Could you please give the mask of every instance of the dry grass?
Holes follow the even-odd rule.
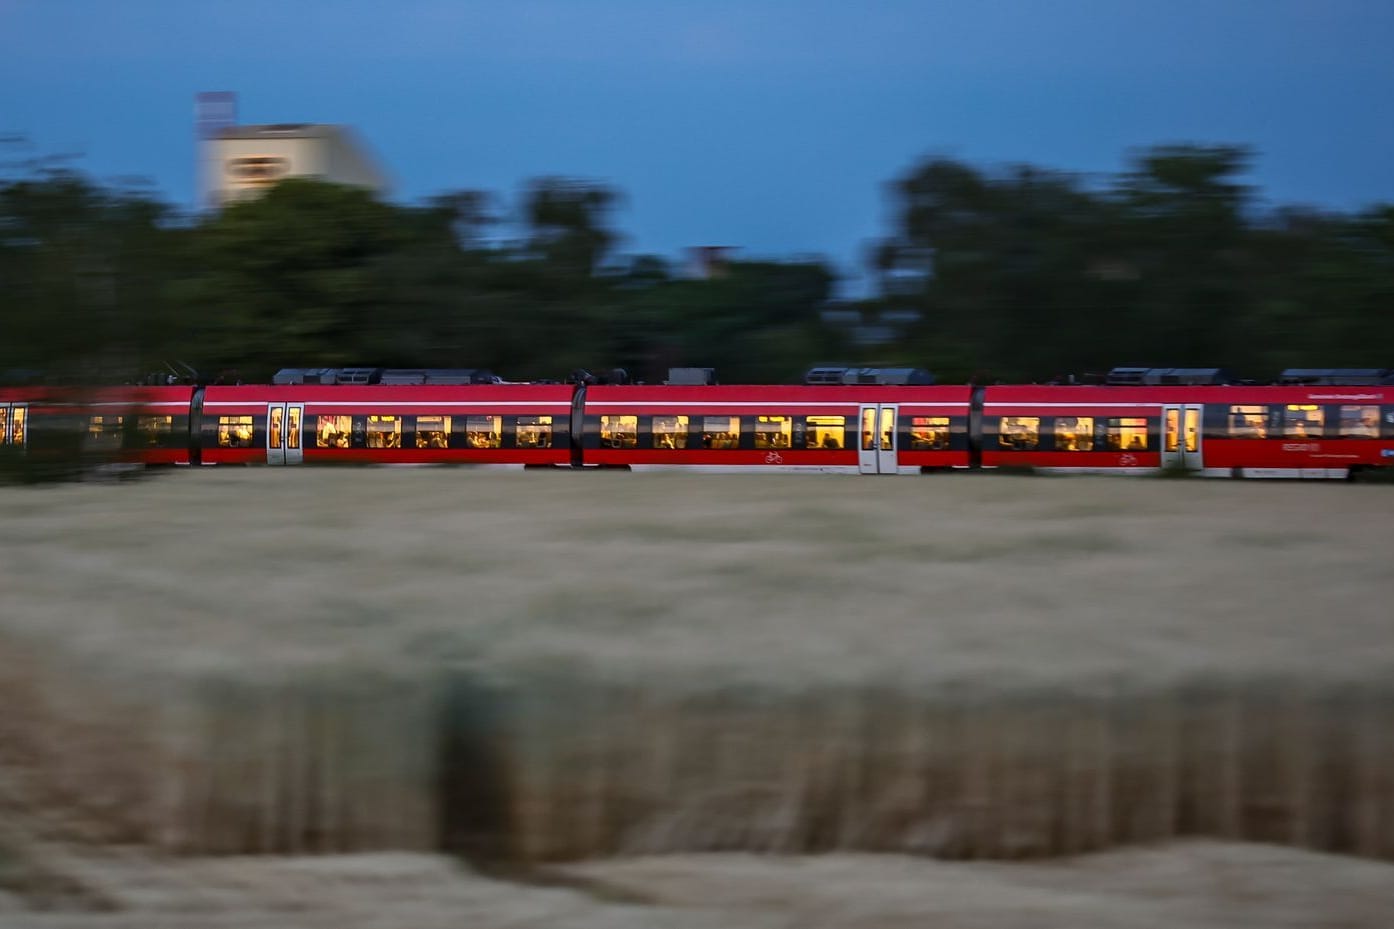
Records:
[[[239,682],[292,667],[363,665],[383,673],[451,662],[505,675],[559,661],[613,677],[748,684],[775,689],[872,680],[984,690],[1162,684],[1212,673],[1293,675],[1304,680],[1370,680],[1394,667],[1394,576],[1387,559],[1394,532],[1394,500],[1387,487],[946,476],[916,479],[535,473],[517,475],[450,470],[254,471],[186,472],[138,485],[5,490],[0,496],[3,632],[137,674],[227,674]]]
[[[1007,929],[1137,929],[1160,926],[1230,929],[1340,926],[1346,929],[1384,929],[1394,908],[1394,865],[1260,846],[1186,842],[1042,863],[944,863],[889,856],[845,855],[782,859],[741,855],[677,856],[596,863],[552,869],[527,884],[515,883],[460,869],[446,858],[399,853],[317,858],[241,858],[161,860],[130,853],[54,852],[51,867],[78,895],[67,901],[51,895],[34,908],[0,898],[0,924],[9,929],[138,929],[197,926],[218,929],[433,927],[599,929],[662,926],[678,929],[789,929],[793,927],[892,929],[926,926]]]
[[[178,472],[147,483],[0,490],[0,700],[9,708],[0,738],[36,772],[42,803],[69,811],[86,838],[227,853],[449,848],[483,860],[533,862],[602,854],[734,849],[791,852],[857,849],[966,857],[1037,857],[1200,833],[1394,857],[1394,581],[1388,565],[1394,503],[1388,487],[968,476],[898,479],[480,472],[430,469],[237,471]]]

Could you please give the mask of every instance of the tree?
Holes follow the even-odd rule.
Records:
[[[164,287],[180,254],[179,231],[170,225],[170,209],[139,192],[105,190],[70,170],[47,171],[0,184],[0,317],[7,321],[7,331],[0,343],[0,370],[29,370],[60,380],[122,378],[164,352],[171,339],[170,311]]]
[[[396,315],[401,295],[389,286],[385,267],[414,240],[412,227],[400,209],[378,201],[364,189],[294,178],[278,184],[256,199],[233,204],[194,231],[194,269],[180,288],[193,333],[192,345],[200,348],[206,367],[234,367],[247,376],[268,373],[284,365],[367,363],[379,354],[379,339],[401,327]]]

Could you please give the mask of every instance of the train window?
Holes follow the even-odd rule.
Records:
[[[704,416],[703,422],[702,444],[704,448],[721,449],[733,449],[739,447],[740,424],[739,417],[729,416]]]
[[[253,435],[253,417],[249,415],[228,415],[219,417],[217,431],[217,446],[230,448],[251,447]]]
[[[1320,437],[1324,430],[1324,408],[1310,404],[1287,404],[1283,410],[1283,436],[1290,438]]]
[[[148,447],[163,447],[172,434],[173,426],[173,415],[142,415],[137,417],[137,431],[141,445]]]
[[[1342,405],[1340,409],[1340,437],[1379,438],[1379,406],[1360,406]]]
[[[1147,419],[1142,417],[1107,418],[1105,428],[1105,444],[1108,451],[1147,451],[1149,442],[1148,438]]]
[[[89,418],[87,434],[87,447],[98,449],[113,448],[120,448],[124,421],[124,417],[117,415],[94,415]]]
[[[610,448],[637,448],[638,417],[634,415],[603,415],[600,417],[602,446]]]
[[[1019,450],[1027,450],[1036,449],[1039,444],[1039,425],[1040,421],[1038,417],[1009,417],[1000,417],[998,439],[1001,447]]]
[[[770,416],[762,415],[757,417],[755,425],[754,447],[758,449],[787,449],[791,447],[792,437],[792,418],[784,416]]]
[[[371,415],[367,416],[367,448],[401,448],[402,430],[402,418],[398,416]]]
[[[292,405],[287,407],[287,424],[286,447],[290,449],[299,449],[301,445],[301,422],[302,406]]]
[[[1089,451],[1093,449],[1094,441],[1095,421],[1093,417],[1057,417],[1054,421],[1055,449],[1063,451]]]
[[[517,430],[516,436],[518,448],[550,448],[552,444],[552,415],[526,416],[518,417],[516,424]]]
[[[9,408],[5,406],[0,406],[0,444],[5,444],[9,442],[8,421],[8,414]]]
[[[12,409],[10,440],[12,445],[25,445],[27,421],[27,411],[25,407],[17,406]]]
[[[451,416],[417,416],[415,420],[415,448],[422,448],[443,449],[448,447],[448,438],[451,427]]]
[[[320,448],[350,448],[350,438],[352,430],[352,416],[330,416],[322,415],[317,417],[316,440],[316,446]]]
[[[806,417],[806,447],[830,450],[836,450],[844,448],[846,444],[846,416],[812,415]]]
[[[935,416],[933,417],[912,417],[910,421],[910,450],[941,450],[950,448],[950,419],[946,416]]]
[[[655,448],[671,449],[682,449],[687,447],[689,424],[689,418],[685,415],[677,416],[653,416],[652,421],[653,444]]]
[[[1268,407],[1256,405],[1231,405],[1229,409],[1228,433],[1231,438],[1267,438]]]
[[[502,448],[502,417],[498,415],[471,415],[466,419],[466,437],[468,447],[481,449]],[[526,421],[533,422],[544,418],[549,425],[550,417],[524,417],[519,419],[519,447],[550,447],[550,427],[547,441],[541,443],[533,442],[525,445],[522,436],[522,424]]]

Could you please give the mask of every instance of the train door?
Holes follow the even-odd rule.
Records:
[[[27,412],[28,408],[26,404],[16,404],[9,408],[9,415],[0,424],[0,444],[6,443],[22,447],[26,445],[27,439]],[[4,411],[4,407],[0,407],[0,411]]]
[[[870,404],[860,406],[861,440],[859,455],[859,472],[865,474],[896,474],[898,470],[896,440],[897,405],[892,404]]]
[[[1202,466],[1202,406],[1194,404],[1168,405],[1163,407],[1163,438],[1161,461],[1163,467],[1185,470],[1200,470]]]
[[[302,432],[303,404],[269,404],[267,414],[267,463],[275,465],[299,464],[303,461]]]

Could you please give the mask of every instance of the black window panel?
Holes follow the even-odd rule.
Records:
[[[1224,439],[1229,437],[1229,405],[1208,404],[1203,406],[1202,419],[1202,439]]]
[[[467,432],[467,423],[468,417],[463,415],[454,415],[451,420],[450,431],[447,437],[447,448],[452,449],[465,449],[469,447]],[[506,433],[504,442],[507,443]]]
[[[587,449],[601,449],[601,423],[599,415],[586,415],[583,419],[582,448]],[[641,431],[645,428],[644,422],[648,417],[641,417]],[[554,446],[557,440],[554,433]]]
[[[754,435],[758,416],[739,416],[740,432],[737,448],[743,450],[755,450]]]

